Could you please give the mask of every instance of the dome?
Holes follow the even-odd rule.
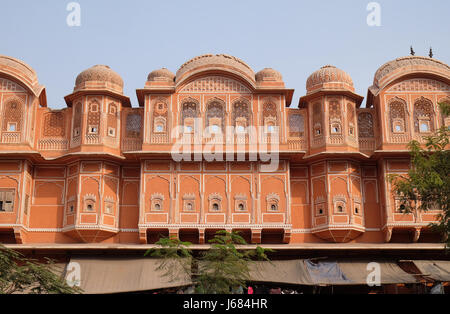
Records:
[[[306,88],[308,93],[312,92],[318,89],[347,89],[354,92],[354,87],[352,79],[346,72],[331,65],[328,65],[321,68],[317,71],[310,75],[307,81]]]
[[[122,93],[124,84],[122,79],[119,74],[112,70],[109,66],[103,65],[96,65],[82,72],[77,76],[74,90],[87,89],[98,89],[100,88],[113,89],[114,91]]]
[[[165,68],[160,69],[156,70],[155,70],[151,72],[148,76],[148,81],[168,81],[173,82],[175,78],[175,74],[174,74],[169,70]]]
[[[374,77],[374,81],[373,85],[376,87],[381,87],[385,85],[391,80],[403,75],[412,73],[417,72],[424,72],[434,74],[439,74],[449,78],[450,74],[450,67],[446,64],[438,60],[432,58],[419,56],[407,56],[405,57],[401,57],[386,63],[378,69]]]
[[[224,54],[219,54],[215,55],[211,54],[206,54],[194,58],[188,61],[182,65],[179,69],[176,74],[176,81],[178,82],[183,79],[188,72],[205,71],[211,69],[213,70],[219,68],[224,69],[237,74],[245,76],[248,80],[254,83],[255,79],[255,75],[253,70],[243,61],[233,56]]]
[[[282,81],[282,77],[281,73],[271,68],[266,68],[256,73],[255,77],[257,82],[266,81]]]

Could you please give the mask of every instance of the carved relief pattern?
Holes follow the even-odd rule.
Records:
[[[79,138],[81,135],[81,131],[80,133],[81,128],[82,112],[81,114],[82,109],[82,105],[81,103],[77,103],[74,107],[74,122],[73,129],[74,131],[78,131],[77,133],[75,132],[73,134],[73,138]]]
[[[64,119],[64,113],[62,112],[55,112],[53,113],[49,113],[45,114],[44,121],[44,130],[43,135],[46,137],[63,137],[65,136]]]
[[[347,119],[349,124],[353,124],[354,126],[355,122],[354,120],[355,118],[355,111],[352,105],[350,103],[348,104],[347,105]]]
[[[304,119],[303,115],[299,114],[291,114],[289,117],[289,136],[294,137],[303,137],[304,135]]]
[[[274,118],[277,123],[278,126],[278,114],[275,103],[271,102],[270,102],[263,104],[263,121],[267,120],[264,118]]]
[[[8,100],[5,105],[4,107],[3,114],[3,131],[8,131],[8,123],[16,123],[16,127],[15,131],[21,131],[22,127],[23,113],[23,101],[19,99],[15,98],[14,99]]]
[[[223,77],[217,76],[213,76],[211,77],[207,77],[196,80],[186,85],[181,91],[182,92],[190,93],[207,92],[227,92],[246,93],[250,93],[250,90],[240,83],[234,80]]]
[[[98,102],[94,101],[93,102],[89,104],[88,113],[87,123],[88,133],[89,131],[89,126],[94,126],[98,127],[98,132],[100,135],[100,126],[101,110],[100,105]]]
[[[358,115],[358,127],[359,137],[361,138],[370,137],[374,137],[373,121],[373,117],[371,113],[367,112],[363,112]]]
[[[130,138],[140,138],[141,134],[142,121],[142,117],[139,113],[131,112],[132,113],[128,113],[126,120],[126,136]]]
[[[117,129],[117,118],[118,112],[117,105],[113,103],[109,104],[107,119],[107,128],[110,128]]]
[[[322,122],[322,115],[321,104],[319,103],[315,103],[313,106],[313,123],[314,125],[323,123]]]
[[[25,90],[20,86],[12,81],[1,78],[0,79],[0,91],[5,92],[25,92]]]
[[[313,106],[313,139],[312,144],[315,145],[319,145],[324,142],[323,141],[323,129],[322,122],[323,124],[322,108],[321,103],[314,103]]]
[[[341,108],[339,103],[335,101],[331,101],[329,105],[329,115],[330,121],[335,120],[341,121]]]
[[[411,91],[450,91],[450,86],[444,83],[435,80],[425,79],[413,79],[411,80],[407,80],[396,84],[386,91],[392,92]]]

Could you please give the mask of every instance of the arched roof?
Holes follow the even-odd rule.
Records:
[[[224,54],[219,54],[215,55],[211,54],[205,54],[191,59],[183,64],[177,71],[175,81],[178,86],[189,77],[198,73],[206,71],[219,70],[231,73],[240,76],[246,80],[250,85],[255,86],[255,74],[251,67],[241,60],[233,56]]]
[[[46,105],[45,100],[45,87],[39,84],[37,74],[29,65],[22,61],[15,58],[3,55],[0,55],[0,74],[3,74],[12,78],[24,85],[25,87],[37,97],[42,97],[41,102],[44,105]]]
[[[432,58],[419,56],[406,56],[388,62],[381,66],[376,72],[374,77],[373,86],[369,89],[375,94],[392,82],[404,76],[415,74],[426,74],[440,77],[447,81],[450,80],[450,66],[438,60]]]

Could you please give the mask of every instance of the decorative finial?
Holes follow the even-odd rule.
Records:
[[[433,52],[432,47],[430,47],[429,56],[431,58],[433,58]]]
[[[414,52],[412,45],[410,48],[410,53],[413,57],[415,54],[415,50]]]

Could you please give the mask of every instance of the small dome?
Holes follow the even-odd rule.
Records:
[[[77,76],[75,90],[89,88],[88,85],[92,85],[91,88],[95,86],[99,88],[98,84],[103,84],[112,89],[118,91],[123,92],[123,81],[119,74],[112,70],[109,66],[103,65],[96,65],[82,72]]]
[[[331,65],[323,66],[323,67],[309,76],[307,80],[306,88],[308,93],[313,91],[317,89],[348,89],[354,92],[354,87],[352,79],[346,72]]]
[[[271,68],[266,68],[256,73],[255,77],[257,82],[264,81],[282,81],[282,77],[281,73]]]
[[[168,81],[173,82],[175,79],[175,74],[166,68],[162,68],[162,69],[155,70],[151,72],[148,76],[148,81]]]

